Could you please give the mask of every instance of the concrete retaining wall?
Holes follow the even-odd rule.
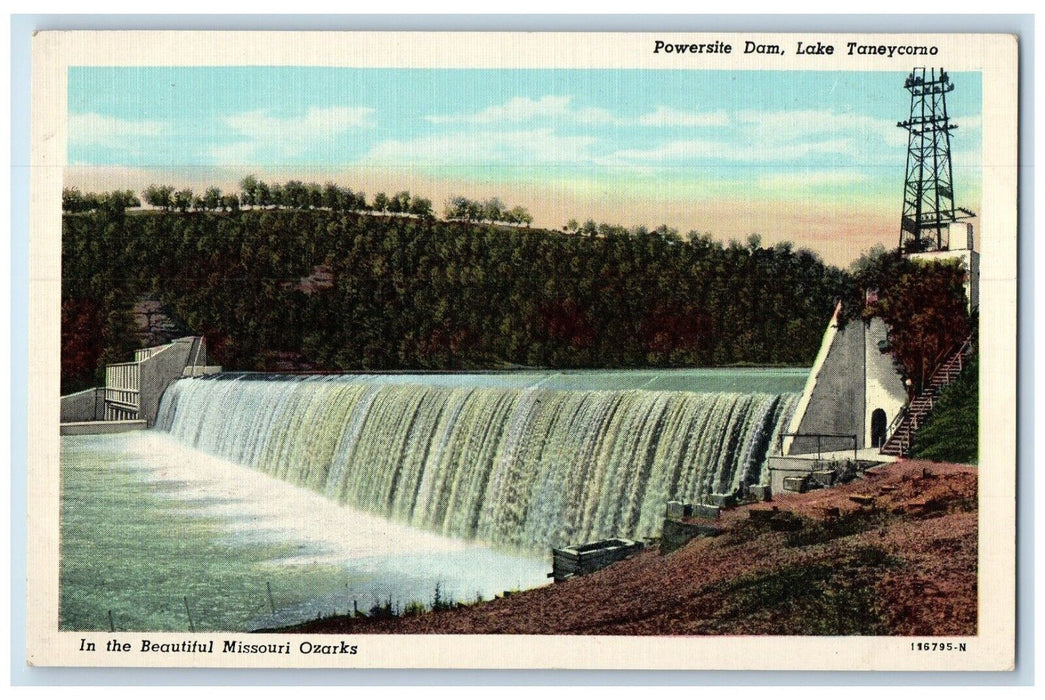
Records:
[[[791,458],[780,456],[770,456],[768,465],[770,476],[770,488],[773,494],[785,493],[784,480],[793,477],[804,477],[811,474],[817,467],[817,461],[809,459]]]
[[[183,376],[186,367],[193,364],[206,365],[206,350],[200,337],[188,337],[174,340],[169,346],[140,363],[140,403],[139,418],[144,419],[150,427],[155,424],[162,395],[171,382]]]
[[[560,582],[572,577],[590,574],[634,554],[644,548],[644,543],[624,539],[612,538],[597,542],[552,549],[553,561],[553,571],[551,575],[555,582]]]
[[[120,433],[138,430],[143,430],[147,428],[146,422],[141,420],[107,421],[98,420],[85,422],[61,422],[60,427],[60,435],[84,435]]]
[[[143,421],[148,426],[154,425],[163,393],[172,382],[184,376],[201,376],[221,372],[221,366],[207,366],[206,344],[201,336],[178,338],[168,345],[136,351],[136,364],[110,365],[110,369],[127,370],[129,377],[106,388],[97,388],[61,397],[60,420],[63,424],[90,421],[106,421],[106,389],[110,392],[108,414],[113,423]],[[81,433],[63,431],[63,435]],[[111,370],[106,376],[116,374]]]
[[[60,423],[92,421],[101,421],[104,416],[104,388],[93,388],[61,397],[60,404]]]

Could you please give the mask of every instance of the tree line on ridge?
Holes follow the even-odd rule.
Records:
[[[565,368],[694,367],[750,364],[808,366],[817,353],[825,324],[838,298],[861,309],[864,290],[880,268],[896,263],[890,254],[873,259],[867,270],[847,271],[825,264],[815,253],[784,243],[763,247],[759,238],[723,243],[693,231],[683,237],[667,226],[651,229],[571,222],[560,231],[529,228],[530,220],[495,198],[462,215],[451,197],[442,220],[435,217],[429,201],[406,192],[368,202],[363,194],[337,185],[319,188],[290,181],[277,188],[246,177],[235,196],[211,188],[187,198],[173,187],[153,185],[142,194],[150,209],[135,211],[131,192],[68,196],[69,202],[92,199],[94,206],[67,207],[63,217],[62,393],[99,384],[106,363],[126,361],[137,347],[186,333],[206,335],[212,361],[229,369],[267,371],[304,370],[341,371],[505,369],[515,367]]]

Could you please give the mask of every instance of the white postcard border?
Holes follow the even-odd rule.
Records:
[[[396,67],[648,67],[698,70],[719,68],[801,70],[910,70],[910,59],[784,56],[773,64],[736,65],[720,54],[699,65],[663,60],[649,50],[658,37],[683,38],[665,33],[627,34],[522,33],[238,33],[44,32],[34,39],[30,256],[29,365],[28,585],[27,641],[29,662],[40,665],[273,667],[283,665],[273,657],[225,660],[220,657],[86,654],[77,651],[79,640],[113,635],[57,632],[58,531],[58,354],[60,291],[60,194],[64,161],[65,69],[71,65],[223,65],[227,64],[388,65],[392,56]],[[919,35],[917,42],[938,45],[938,62],[951,70],[983,71],[983,230],[1006,232],[983,237],[981,307],[992,311],[981,316],[981,368],[980,625],[966,656],[911,654],[909,638],[780,638],[435,636],[415,637],[354,635],[362,653],[350,660],[292,655],[293,667],[450,668],[549,668],[891,670],[1005,670],[1013,664],[1015,605],[1015,438],[1017,86],[1015,39],[1000,35]],[[898,44],[902,35],[810,35],[808,41]],[[797,34],[715,34],[694,38],[793,43]],[[188,635],[153,634],[153,641],[179,641]],[[224,635],[192,635],[200,640],[229,638]],[[141,634],[117,633],[131,641]]]

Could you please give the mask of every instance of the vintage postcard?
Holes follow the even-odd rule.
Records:
[[[29,494],[28,664],[162,667],[1001,670],[1014,666],[1017,84],[1017,39],[1004,35],[465,33],[42,32],[33,37]]]

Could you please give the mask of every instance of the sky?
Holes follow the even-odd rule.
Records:
[[[628,70],[546,70],[380,69],[257,66],[251,67],[73,67],[69,73],[66,185],[95,190],[129,188],[139,191],[151,183],[232,189],[248,173],[269,181],[331,181],[372,194],[406,189],[433,200],[437,212],[452,193],[478,198],[497,196],[507,205],[527,207],[539,227],[560,228],[570,219],[699,231],[724,241],[759,234],[765,243],[787,240],[816,251],[829,263],[845,265],[876,242],[891,246],[897,243],[908,133],[895,125],[909,115],[910,97],[903,85],[907,72]],[[952,141],[956,205],[980,210],[981,87],[979,73],[953,73],[947,109],[958,127]]]

